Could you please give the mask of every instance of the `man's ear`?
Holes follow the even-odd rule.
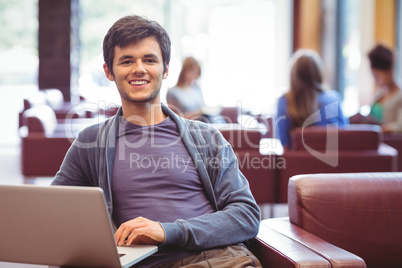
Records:
[[[114,77],[113,75],[107,66],[106,62],[105,64],[104,62],[103,67],[104,71],[106,76],[108,80],[113,81],[114,81]]]
[[[168,76],[169,64],[168,64],[163,75],[163,79],[166,79]]]

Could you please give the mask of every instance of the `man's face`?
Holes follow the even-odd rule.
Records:
[[[166,78],[168,74],[168,68],[164,71],[162,55],[160,47],[158,43],[154,37],[147,37],[133,44],[122,47],[115,46],[115,55],[113,61],[113,66],[114,76],[110,71],[106,65],[103,66],[107,78],[111,81],[115,81],[117,87],[123,104],[136,103],[143,103],[158,104],[160,101],[159,93],[162,85],[162,80]]]

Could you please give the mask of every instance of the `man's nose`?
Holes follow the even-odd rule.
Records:
[[[141,60],[138,60],[134,66],[133,70],[132,70],[134,74],[142,74],[146,73],[146,69]]]

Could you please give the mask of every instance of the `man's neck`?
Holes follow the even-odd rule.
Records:
[[[123,113],[123,117],[131,123],[138,125],[154,125],[159,123],[163,121],[167,116],[163,113],[161,103],[156,104],[148,103],[135,103],[137,104],[129,103],[123,103],[122,107]]]

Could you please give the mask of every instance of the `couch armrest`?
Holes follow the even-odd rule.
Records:
[[[262,223],[257,237],[249,241],[247,245],[249,249],[260,261],[263,267],[297,268],[309,267],[322,268],[327,268],[331,267],[330,263],[323,257],[312,250],[286,236]]]
[[[304,258],[306,258],[306,249],[325,259],[331,265],[328,267],[345,267],[352,268],[357,267],[362,268],[366,267],[365,261],[354,254],[333,245],[295,225],[289,222],[289,218],[274,218],[261,221],[260,230],[270,230],[269,233],[276,232],[282,236],[281,240],[287,240],[299,244],[299,247],[304,248],[304,252],[293,252],[297,247],[288,248],[284,247],[280,253],[283,255],[296,254],[296,257],[300,255]],[[264,242],[270,244],[274,238],[268,237],[264,237]],[[306,267],[304,266],[296,266],[299,267]]]

